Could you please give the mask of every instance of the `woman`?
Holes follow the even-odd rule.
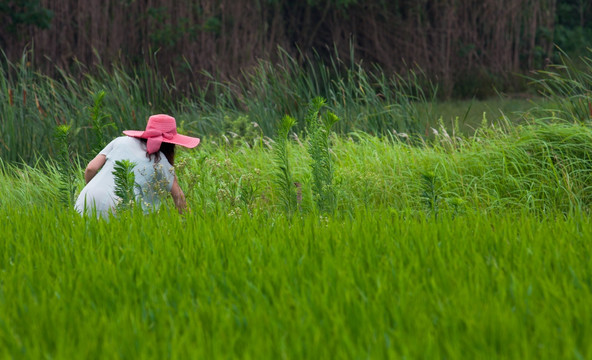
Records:
[[[177,210],[181,213],[186,209],[186,203],[184,193],[180,188],[173,170],[175,150],[175,145],[179,145],[189,148],[195,148],[199,143],[201,139],[177,134],[175,118],[162,114],[150,116],[145,131],[126,130],[122,132],[127,136],[118,137],[110,143],[87,165],[84,175],[86,184],[76,201],[75,208],[81,214],[94,212],[98,215],[106,217],[109,212],[114,212],[119,200],[115,193],[115,181],[113,173],[115,162],[121,160],[127,160],[135,164],[133,169],[136,183],[135,191],[136,199],[142,204],[143,210],[148,211],[159,207],[161,194],[170,192]]]

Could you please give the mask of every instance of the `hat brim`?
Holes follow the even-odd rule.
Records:
[[[185,136],[187,135],[176,134],[170,139],[163,138],[162,142],[170,143],[173,144],[178,145],[189,148],[194,148],[200,143],[200,139],[195,137]],[[132,130],[126,130],[122,132],[128,136],[132,137],[141,138],[147,138],[143,136],[144,131]]]

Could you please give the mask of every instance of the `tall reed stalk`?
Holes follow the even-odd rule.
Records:
[[[70,143],[73,135],[71,132],[71,126],[64,124],[56,127],[54,131],[54,135],[56,146],[58,150],[57,163],[58,168],[61,174],[61,182],[58,188],[60,197],[67,206],[73,206],[74,188],[74,167],[73,163]]]
[[[329,111],[320,113],[327,102],[322,97],[316,97],[310,101],[306,118],[308,141],[308,150],[311,160],[311,170],[313,198],[318,210],[324,213],[331,213],[335,208],[336,202],[333,181],[334,170],[330,150],[330,140],[331,130],[334,124],[339,120],[336,115]]]
[[[222,81],[211,75],[207,84],[185,93],[178,91],[174,77],[155,70],[146,65],[138,68],[124,68],[116,64],[109,67],[98,66],[91,71],[79,63],[75,71],[67,72],[60,69],[58,79],[49,78],[37,72],[28,65],[29,54],[25,53],[20,63],[12,63],[3,57],[0,69],[0,126],[3,136],[0,143],[0,157],[9,161],[22,161],[30,163],[38,156],[56,156],[57,152],[48,136],[56,125],[68,123],[76,135],[71,142],[72,150],[83,157],[93,152],[108,140],[119,135],[118,130],[143,128],[149,115],[156,113],[168,113],[176,117],[180,129],[189,134],[200,136],[221,134],[239,119],[250,126],[255,123],[263,136],[275,136],[277,124],[271,119],[281,119],[286,113],[296,118],[305,118],[309,99],[320,95],[326,99],[328,109],[342,119],[335,127],[335,131],[344,134],[358,129],[381,136],[394,131],[421,132],[432,117],[430,103],[436,91],[420,74],[411,72],[405,77],[398,75],[388,76],[379,69],[368,71],[359,64],[345,62],[336,56],[330,64],[323,64],[318,57],[305,57],[302,63],[281,50],[279,64],[262,61],[233,82]],[[305,124],[296,125],[296,132],[303,131]]]
[[[274,180],[279,189],[278,195],[281,200],[285,211],[290,219],[297,209],[297,194],[290,164],[289,145],[288,135],[296,122],[294,118],[286,115],[283,118],[279,127],[278,132],[273,150],[274,152],[274,158],[277,170],[276,170]]]
[[[531,82],[536,85],[543,96],[549,100],[550,104],[548,108],[538,114],[542,116],[551,117],[571,122],[591,123],[592,119],[592,58],[589,56],[581,56],[575,60],[559,49],[560,62],[557,64],[549,65],[546,69],[537,71],[536,76],[530,77]],[[588,54],[592,54],[592,49],[588,49]]]

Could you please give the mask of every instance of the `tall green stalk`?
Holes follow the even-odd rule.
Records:
[[[116,129],[116,125],[112,122],[105,122],[111,117],[104,112],[104,99],[106,92],[100,89],[94,96],[93,102],[93,106],[89,108],[90,112],[92,129],[95,134],[96,140],[95,146],[93,150],[93,154],[95,154],[104,148],[107,144],[106,130],[109,128]]]
[[[422,174],[422,186],[423,190],[421,194],[421,198],[424,205],[429,215],[431,215],[435,218],[439,217],[438,216],[440,199],[440,192],[437,184],[437,180],[435,172],[429,170],[429,172]],[[455,205],[455,212],[457,211],[456,204]]]
[[[295,185],[293,180],[290,166],[288,146],[288,135],[293,126],[296,124],[296,120],[292,117],[287,115],[283,117],[279,127],[274,148],[274,158],[277,170],[276,170],[274,179],[275,183],[279,188],[279,196],[284,207],[286,214],[290,217],[294,214],[297,209],[297,202]]]
[[[321,114],[321,109],[326,105],[326,100],[321,97],[316,97],[310,102],[306,118],[308,134],[308,149],[311,159],[311,166],[313,197],[319,211],[324,212],[332,212],[335,207],[335,193],[333,187],[333,166],[330,152],[329,139],[330,132],[332,127],[339,119],[336,115],[329,111]]]
[[[589,56],[582,56],[576,61],[564,52],[559,50],[560,62],[557,64],[551,65],[545,69],[537,71],[536,76],[531,78],[534,84],[538,86],[538,92],[548,99],[552,105],[545,111],[547,116],[550,112],[552,118],[556,118],[572,122],[590,123],[592,119],[592,58]],[[591,54],[592,50],[588,49]]]
[[[70,143],[71,133],[71,126],[69,125],[63,124],[56,127],[54,133],[54,137],[58,152],[57,160],[61,175],[61,183],[59,187],[60,198],[63,203],[68,206],[72,206],[74,193],[74,173],[71,155]]]
[[[113,174],[115,183],[115,195],[119,197],[119,202],[117,205],[117,210],[120,211],[120,210],[132,208],[135,202],[135,190],[137,186],[135,179],[135,174],[133,170],[136,164],[128,160],[119,160],[115,162]]]

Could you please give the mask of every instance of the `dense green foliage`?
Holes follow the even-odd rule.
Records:
[[[336,210],[345,214],[360,208],[389,208],[416,213],[433,213],[437,208],[440,213],[449,214],[461,213],[468,209],[478,209],[486,212],[529,211],[536,214],[559,212],[566,214],[589,210],[592,205],[592,130],[589,126],[560,123],[482,128],[470,137],[449,133],[443,128],[438,128],[438,135],[423,145],[414,145],[415,141],[405,134],[394,135],[390,138],[380,138],[361,133],[353,133],[348,137],[331,137],[332,179],[330,183]],[[305,213],[316,212],[318,192],[308,140],[293,140],[277,143],[270,140],[251,143],[236,137],[234,145],[221,138],[204,138],[198,150],[179,150],[176,162],[176,171],[190,207],[199,211],[247,214],[294,210],[294,192],[300,192],[299,207]],[[53,185],[60,180],[53,177],[61,172],[53,165],[42,162],[32,167],[5,164],[0,174],[3,205],[18,206],[22,203],[38,204],[60,196],[60,189]],[[82,170],[78,168],[74,187],[79,191],[84,184]],[[287,173],[282,170],[287,161]],[[298,182],[298,188],[290,186]]]
[[[592,46],[592,6],[589,1],[581,0],[562,0],[557,2],[556,11],[556,25],[554,29],[554,42],[562,49],[572,55],[581,55],[586,52],[586,49]]]
[[[53,14],[51,11],[41,5],[39,0],[14,0],[10,1],[4,1],[0,3],[0,18],[2,21],[2,25],[0,25],[0,39],[7,40],[2,38],[3,33],[2,29],[12,36],[22,36],[17,32],[28,26],[32,26],[46,29],[50,27]]]

